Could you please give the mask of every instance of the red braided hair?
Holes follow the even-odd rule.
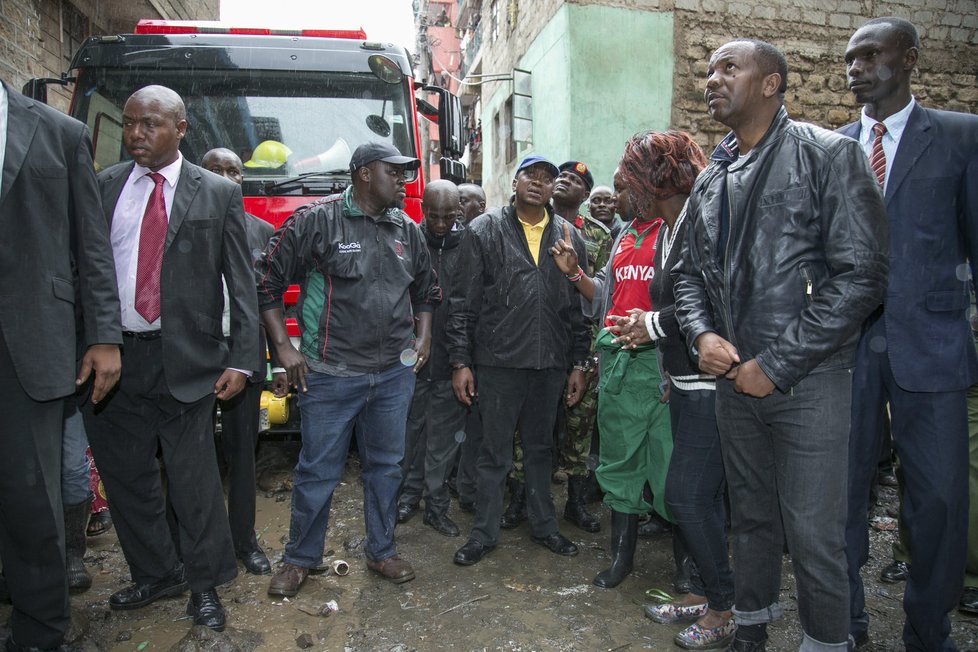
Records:
[[[678,194],[689,195],[694,181],[707,162],[702,150],[686,132],[670,130],[666,131],[647,131],[636,134],[627,141],[619,167],[619,171],[628,190],[629,203],[636,215],[651,218],[650,212],[653,199],[666,199]]]

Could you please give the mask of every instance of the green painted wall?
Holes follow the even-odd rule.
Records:
[[[533,141],[531,148],[517,150],[517,160],[530,153],[542,153],[557,164],[573,158],[583,160],[591,167],[597,184],[609,184],[626,139],[642,129],[664,129],[669,127],[672,101],[673,51],[673,14],[595,5],[564,4],[529,46],[515,67],[532,71]],[[504,164],[496,157],[498,138],[493,132],[493,117],[512,92],[512,83],[501,85],[483,105],[483,142],[494,146],[485,150],[483,180],[491,205],[497,205],[508,197],[515,160]]]

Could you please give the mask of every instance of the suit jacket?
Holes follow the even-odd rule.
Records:
[[[255,278],[250,261],[240,186],[184,160],[176,187],[165,240],[161,274],[161,319],[164,373],[171,394],[182,402],[194,402],[213,392],[214,383],[225,368],[256,370],[258,338],[258,323]],[[110,167],[98,175],[106,223],[110,225],[119,196],[134,166],[131,161]],[[226,280],[230,301],[232,346],[228,346],[222,331],[223,294],[222,277]]]
[[[963,390],[978,381],[978,361],[966,312],[970,306],[968,269],[974,279],[978,257],[978,116],[929,109],[915,105],[892,161],[885,199],[890,225],[890,271],[884,314],[888,354],[896,383],[906,391],[931,392]],[[859,137],[860,125],[857,121],[838,130],[854,139]]]
[[[250,261],[253,268],[261,256],[262,252],[275,230],[271,224],[256,216],[246,213],[246,224],[247,238],[250,255]],[[264,382],[265,378],[267,342],[264,329],[259,318],[259,346],[258,367],[259,373],[254,374],[250,380],[252,382]],[[257,299],[257,283],[260,279],[260,274],[256,269],[256,301]]]
[[[76,369],[76,302],[84,325],[80,339],[83,346],[121,343],[120,310],[112,251],[97,188],[88,131],[82,123],[18,93],[5,84],[8,101],[8,121],[0,197],[0,232],[4,244],[0,247],[0,325],[20,381],[28,395],[39,402],[72,394]],[[73,282],[73,265],[77,272],[77,289]]]

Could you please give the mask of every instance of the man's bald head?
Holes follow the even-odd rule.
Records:
[[[136,163],[153,171],[157,171],[175,162],[179,156],[179,144],[185,134],[187,127],[185,106],[179,95],[169,88],[154,85],[139,89],[128,98],[123,109],[123,142],[127,151]]]
[[[184,102],[178,93],[167,87],[159,85],[149,85],[134,92],[130,97],[128,101],[136,99],[148,102],[156,102],[163,111],[171,114],[176,122],[186,119],[186,110]]]
[[[483,188],[476,184],[468,183],[458,185],[461,209],[461,220],[464,224],[468,224],[472,219],[485,212],[486,206],[486,196]]]
[[[426,185],[422,199],[422,210],[425,220],[430,232],[439,237],[443,237],[453,228],[459,213],[459,192],[455,184],[447,180],[435,180]]]
[[[201,160],[200,166],[209,171],[222,176],[238,184],[242,184],[242,163],[240,158],[232,151],[226,148],[214,148],[207,152]]]
[[[615,193],[611,187],[604,185],[598,185],[593,188],[588,199],[588,209],[591,216],[605,224],[609,225],[613,222],[616,208],[616,204]]]

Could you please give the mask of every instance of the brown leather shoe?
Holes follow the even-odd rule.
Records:
[[[290,597],[294,596],[298,593],[299,589],[309,574],[309,570],[292,564],[283,562],[274,573],[269,583],[267,593],[270,595],[276,595]]]
[[[415,574],[410,562],[403,560],[398,554],[384,560],[378,561],[367,559],[366,564],[369,569],[378,573],[390,581],[396,584],[407,582],[415,578]]]

